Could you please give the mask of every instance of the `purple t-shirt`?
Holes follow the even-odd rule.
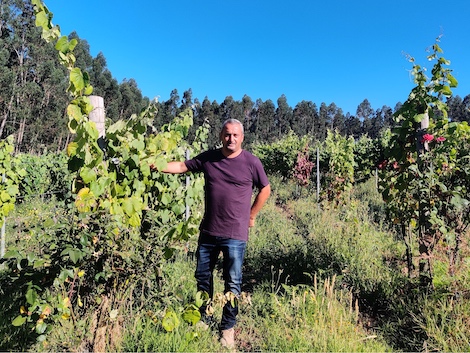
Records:
[[[205,212],[200,227],[201,232],[214,236],[224,237],[246,241],[248,240],[249,222],[253,191],[254,187],[261,189],[269,184],[266,174],[259,158],[244,149],[236,158],[226,158],[222,153],[221,149],[205,151],[190,160],[184,161],[190,172],[203,172],[205,181]]]

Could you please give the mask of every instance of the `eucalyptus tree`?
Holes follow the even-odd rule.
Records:
[[[193,95],[192,90],[190,87],[189,89],[183,92],[183,97],[181,101],[181,105],[179,109],[184,110],[191,107],[193,104]]]
[[[161,126],[167,124],[172,121],[174,117],[178,114],[180,109],[179,106],[180,97],[177,89],[173,89],[170,94],[170,98],[166,101],[161,102],[158,106],[159,107],[157,112],[155,124],[157,126]]]
[[[14,102],[14,89],[16,85],[16,72],[12,64],[12,55],[13,51],[11,46],[12,42],[12,10],[8,4],[3,1],[0,5],[0,84],[0,136],[2,139],[13,132],[13,126],[7,125],[7,121],[10,117],[11,112]]]
[[[348,136],[352,136],[356,139],[358,139],[363,133],[361,122],[356,116],[353,116],[348,113],[347,112],[345,119],[345,135]]]
[[[461,121],[467,121],[470,125],[470,94],[464,98],[462,103],[464,107],[464,113]]]
[[[276,139],[277,135],[274,134],[275,130],[275,123],[274,119],[275,113],[275,106],[272,100],[269,99],[263,102],[260,98],[257,102],[257,110],[255,126],[254,132],[255,134],[255,139],[260,142],[264,141],[268,142],[272,142]]]
[[[331,103],[328,109],[331,119],[330,117],[331,125],[331,130],[335,130],[339,132],[340,134],[344,136],[346,131],[345,121],[345,117],[341,108],[337,107],[335,103]]]
[[[325,122],[327,129],[331,130],[332,131],[337,131],[341,134],[343,134],[345,129],[344,123],[344,119],[345,119],[341,109],[337,107],[337,106],[333,101],[331,104],[326,107],[326,113]]]
[[[318,119],[318,110],[316,104],[310,101],[303,100],[296,105],[293,111],[293,121],[292,128],[297,136],[301,136],[305,134],[313,135],[315,131],[315,123]]]
[[[245,135],[244,142],[245,148],[249,148],[254,141],[255,137],[251,132],[251,129],[254,123],[255,109],[255,104],[249,96],[245,94],[242,99],[241,103],[241,107],[243,114],[243,120],[242,120],[244,127]]]
[[[141,92],[135,80],[131,78],[130,80],[124,79],[123,81],[119,86],[119,90],[121,94],[121,100],[119,103],[119,119],[125,119],[131,116],[138,113],[148,105],[148,99],[144,100]]]
[[[384,105],[381,109],[376,109],[375,115],[372,119],[371,129],[369,132],[369,137],[374,138],[378,138],[381,130],[392,127],[393,125],[393,113],[390,107]]]
[[[315,138],[320,141],[324,141],[326,137],[327,133],[327,129],[330,124],[329,121],[328,107],[326,103],[322,102],[319,109],[319,113],[318,118],[315,123],[316,128],[315,131]]]
[[[77,44],[74,49],[76,60],[76,66],[84,72],[87,71],[91,79],[92,74],[91,74],[93,62],[93,58],[90,52],[90,46],[87,40],[80,38],[76,31],[72,31],[68,36],[69,41],[74,39],[77,40]],[[104,58],[102,54],[100,55]]]
[[[107,62],[105,57],[101,51],[96,57],[92,59],[91,70],[89,71],[90,79],[96,95],[103,97],[105,103],[106,115],[107,118],[114,122],[119,120],[119,106],[122,98],[119,83],[112,75],[110,71],[107,67]]]
[[[277,99],[277,107],[275,113],[275,121],[278,135],[279,139],[292,129],[293,117],[293,111],[287,102],[287,97],[283,94]]]
[[[214,112],[213,112],[211,103],[207,96],[206,96],[202,102],[201,104],[196,106],[195,120],[194,121],[195,125],[202,125],[202,124],[206,119],[212,127],[213,124],[214,118]]]
[[[236,119],[242,122],[244,121],[244,116],[243,109],[240,103],[240,102],[235,101],[232,96],[227,96],[221,104],[220,103],[221,114],[220,119],[221,117],[221,122],[225,121],[227,119]]]
[[[170,115],[172,117],[176,116],[179,112],[179,105],[180,97],[177,89],[176,88],[171,91],[169,100],[165,101],[164,105],[165,105],[166,110]]]
[[[449,111],[449,119],[453,121],[457,121],[459,122],[466,121],[470,123],[470,95],[468,95],[463,99],[459,96],[451,97],[447,99],[447,103]]]
[[[64,90],[67,84],[65,69],[60,67],[57,56],[52,45],[42,42],[39,29],[35,29],[33,7],[29,0],[2,0],[0,13],[1,43],[0,59],[1,67],[0,71],[2,87],[0,91],[0,134],[2,138],[14,134],[16,139],[15,144],[17,151],[33,151],[38,152],[48,148],[60,148],[65,141],[67,134],[64,110],[66,95]]]
[[[219,143],[219,133],[221,126],[221,120],[222,110],[220,105],[215,99],[211,104],[211,108],[214,115],[214,117],[213,124],[210,125],[211,129],[210,133],[208,137],[208,141],[212,141],[214,147],[215,146]]]
[[[196,134],[197,128],[205,123],[209,124],[209,128],[211,128],[215,125],[214,120],[215,122],[215,115],[212,109],[212,105],[210,101],[206,96],[202,102],[202,103],[196,98],[193,105],[193,115],[194,123],[191,127],[189,131],[189,140],[191,141],[195,138]],[[209,138],[208,137],[207,142],[208,146],[212,147],[216,142]],[[211,134],[209,130],[209,137]]]
[[[356,117],[362,122],[362,126],[363,132],[364,133],[370,136],[371,135],[372,125],[373,124],[372,120],[374,116],[374,111],[370,103],[367,99],[363,99],[365,100],[358,105],[356,112]]]
[[[216,101],[211,102],[206,95],[203,101],[199,104],[195,104],[194,111],[194,127],[196,128],[203,125],[206,121],[210,127],[210,131],[208,135],[207,142],[208,146],[211,148],[217,145],[219,139],[217,133],[219,130],[220,121],[219,114],[220,107]]]

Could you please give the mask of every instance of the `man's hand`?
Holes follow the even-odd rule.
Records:
[[[176,161],[172,161],[174,162],[169,162],[165,168],[161,170],[160,171],[160,172],[172,174],[179,174],[186,173],[188,170],[184,162]],[[149,167],[152,168],[152,166]]]
[[[255,219],[258,213],[261,209],[269,197],[271,192],[271,188],[269,184],[267,185],[261,189],[255,198],[254,202],[251,208],[249,224],[249,227],[253,227],[255,224]]]
[[[163,173],[176,174],[186,173],[188,170],[184,162],[176,161],[171,161],[173,162],[168,162],[167,166],[159,171],[155,164],[152,163],[148,165],[152,171],[158,171]]]

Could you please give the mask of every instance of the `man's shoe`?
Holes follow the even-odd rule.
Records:
[[[196,327],[202,329],[204,331],[208,330],[209,329],[209,325],[205,322],[201,320],[196,323]]]
[[[222,330],[221,333],[220,343],[221,343],[223,347],[225,347],[229,349],[231,349],[235,348],[234,333],[234,328],[229,328],[231,329]]]

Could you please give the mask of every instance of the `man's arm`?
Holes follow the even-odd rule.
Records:
[[[253,227],[255,223],[255,219],[257,215],[269,197],[271,192],[271,188],[269,184],[268,184],[260,190],[255,198],[255,199],[251,208],[250,217],[249,227]]]
[[[172,174],[178,174],[185,173],[189,170],[188,169],[184,162],[176,161],[172,161],[174,162],[169,162],[165,168],[161,170],[160,171],[160,172]],[[152,164],[151,169],[155,169],[155,168]]]

